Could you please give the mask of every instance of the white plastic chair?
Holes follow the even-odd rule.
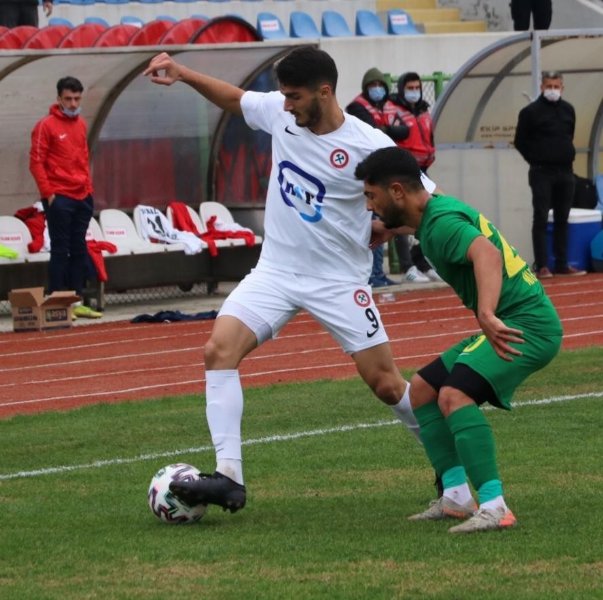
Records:
[[[216,219],[226,224],[236,224],[231,212],[227,207],[220,203],[212,201],[201,202],[199,209],[199,213],[202,221],[205,227],[207,222],[212,216],[216,216]],[[235,246],[241,245],[245,245],[245,241],[241,239],[231,239],[226,241]],[[264,239],[260,236],[255,234],[255,244],[261,244]]]
[[[140,205],[139,205],[134,208],[133,213],[133,219],[135,227],[139,236],[146,241],[150,241],[145,236],[145,229],[142,224],[142,219],[143,217]],[[167,243],[163,241],[158,241],[157,243],[153,243],[153,245],[160,246],[165,251],[185,251],[185,245],[181,243]]]
[[[164,252],[165,249],[163,245],[154,244],[143,240],[138,233],[131,218],[123,211],[116,209],[103,209],[99,216],[101,229],[105,240],[114,244],[118,249],[118,254],[139,254]]]
[[[189,205],[186,205],[189,215],[200,234],[206,231],[206,227],[202,222],[199,214],[192,209]],[[175,227],[174,222],[172,209],[168,206],[166,210],[166,215],[170,223]]]
[[[25,223],[19,219],[13,216],[0,216],[0,244],[10,248],[18,252],[20,256],[16,259],[0,258],[0,263],[47,262],[50,257],[50,252],[29,253],[28,249],[28,245],[32,240],[31,234]]]

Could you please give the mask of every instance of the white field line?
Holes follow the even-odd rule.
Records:
[[[20,471],[12,473],[0,473],[0,481],[18,479],[107,467],[126,464],[138,463],[161,458],[170,458],[195,453],[211,452],[214,446],[200,446],[181,449],[177,449],[129,457],[98,460],[87,463],[49,467],[26,471]],[[372,429],[401,423],[396,419],[390,420],[381,420],[370,423],[363,423],[346,425],[330,428],[302,431],[286,434],[277,434],[260,438],[254,438],[242,441],[242,445],[247,446],[268,444],[276,442],[285,442],[298,439],[342,433],[365,429]],[[529,406],[540,406],[583,399],[603,397],[603,391],[589,393],[561,396],[538,400],[521,401],[513,404],[514,409]],[[484,410],[490,410],[494,407],[486,406]]]

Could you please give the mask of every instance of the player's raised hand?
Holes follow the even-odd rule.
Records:
[[[181,66],[172,59],[168,54],[164,52],[154,57],[150,62],[148,66],[142,74],[146,76],[150,76],[151,81],[154,83],[168,86],[181,79]]]

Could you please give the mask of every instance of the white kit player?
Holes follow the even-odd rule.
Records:
[[[303,308],[322,324],[355,362],[359,374],[378,397],[418,436],[418,426],[409,403],[409,386],[395,366],[387,336],[368,283],[372,259],[369,244],[382,243],[392,235],[367,211],[362,182],[354,177],[355,166],[377,148],[395,145],[388,136],[341,110],[336,98],[337,70],[333,59],[324,51],[306,45],[292,50],[274,66],[281,91],[265,93],[248,91],[180,65],[164,52],[152,59],[145,73],[155,83],[168,85],[181,80],[222,109],[243,116],[250,127],[272,134],[272,166],[266,202],[264,240],[258,265],[238,285],[224,302],[204,350],[206,377],[206,415],[216,453],[216,471],[212,474],[201,474],[199,481],[170,483],[171,492],[188,504],[216,504],[233,512],[244,507],[246,499],[242,468],[241,433],[243,394],[237,367],[246,355],[274,335]],[[433,192],[434,184],[426,178],[425,185]]]

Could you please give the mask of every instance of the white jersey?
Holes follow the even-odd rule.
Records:
[[[253,129],[260,129],[272,135],[272,166],[267,196],[264,227],[265,233],[259,264],[271,268],[339,281],[367,283],[371,268],[372,255],[369,249],[371,226],[371,214],[367,209],[363,183],[354,177],[356,165],[376,149],[396,145],[387,135],[351,115],[344,113],[345,121],[336,131],[323,135],[316,135],[307,128],[296,126],[294,117],[284,110],[284,96],[279,92],[262,93],[248,91],[242,96],[241,106],[246,123]]]

